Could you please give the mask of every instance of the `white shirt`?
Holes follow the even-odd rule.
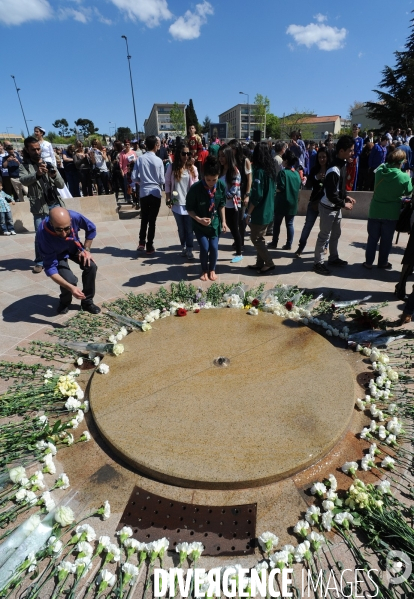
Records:
[[[49,162],[53,164],[56,168],[56,159],[52,145],[50,142],[44,140],[40,143],[41,151],[41,157],[44,162]]]

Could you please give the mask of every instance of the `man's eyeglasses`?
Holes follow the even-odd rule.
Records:
[[[181,156],[191,156],[191,152],[181,152]]]
[[[71,226],[66,226],[68,227],[54,227],[55,232],[70,232],[71,230]]]

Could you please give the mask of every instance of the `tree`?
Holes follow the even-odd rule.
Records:
[[[270,101],[268,97],[260,94],[256,94],[254,101],[254,105],[253,114],[255,123],[259,123],[261,130],[264,131],[265,124],[267,115],[269,113],[270,105]]]
[[[275,114],[269,113],[266,119],[266,129],[265,136],[270,137],[274,139],[279,139],[281,135],[281,131],[280,120]]]
[[[91,135],[94,135],[99,129],[100,128],[95,128],[94,122],[88,119],[78,119],[74,124],[78,129],[80,133],[87,137]],[[74,132],[76,133],[75,129]]]
[[[353,111],[361,108],[364,107],[365,103],[363,102],[358,101],[354,101],[349,107],[349,119],[352,119],[352,115]]]
[[[313,137],[314,127],[312,124],[306,124],[306,119],[317,114],[313,111],[304,111],[300,112],[295,109],[295,112],[286,116],[284,115],[280,121],[281,139],[289,139],[292,131],[300,130],[302,135],[302,139],[309,139]]]
[[[63,119],[58,119],[51,125],[55,128],[58,129],[59,135],[62,137],[67,137],[69,136],[71,131],[69,127],[68,121],[66,119],[62,118]]]
[[[130,140],[133,138],[133,134],[130,128],[128,127],[118,127],[116,132],[116,136],[117,140],[124,142],[126,140]]]
[[[394,52],[395,60],[395,68],[385,66],[382,72],[383,77],[379,84],[379,90],[373,90],[378,97],[378,102],[366,102],[367,113],[370,118],[375,119],[385,128],[392,126],[398,126],[403,128],[412,127],[414,123],[414,19],[410,19],[410,24],[411,32],[406,42],[404,51],[398,51]]]
[[[206,116],[202,124],[202,128],[201,130],[203,134],[208,133],[210,132],[210,128],[211,120],[208,116]]]
[[[194,125],[198,134],[201,130],[201,127],[198,121],[196,113],[194,108],[192,99],[190,99],[188,104],[185,110],[186,122],[186,126],[188,132],[188,130],[189,126]]]
[[[170,112],[170,121],[174,131],[176,135],[183,135],[185,132],[185,120],[183,110],[179,106],[177,102],[175,102]]]

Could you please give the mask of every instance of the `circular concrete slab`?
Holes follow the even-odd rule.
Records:
[[[155,321],[149,333],[135,332],[124,339],[125,353],[118,357],[106,357],[105,362],[111,367],[108,375],[94,374],[90,392],[92,412],[98,428],[106,441],[120,457],[140,472],[166,483],[193,488],[232,489],[259,486],[285,478],[315,463],[331,450],[348,428],[354,404],[354,381],[351,370],[339,351],[324,338],[306,327],[265,313],[253,317],[238,309],[218,309]],[[219,357],[227,358],[225,365],[216,366]]]

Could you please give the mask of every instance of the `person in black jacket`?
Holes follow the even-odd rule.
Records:
[[[317,153],[315,165],[311,169],[307,182],[307,188],[312,190],[307,209],[305,221],[300,238],[298,248],[294,257],[299,257],[302,253],[306,245],[308,238],[319,215],[319,204],[324,192],[324,182],[327,170],[329,169],[330,163],[329,156],[325,147],[321,147]]]
[[[335,266],[344,266],[348,263],[338,257],[338,243],[341,231],[342,208],[352,210],[355,200],[346,194],[346,170],[347,160],[353,157],[354,143],[353,137],[345,135],[340,137],[336,145],[336,157],[331,166],[327,171],[324,184],[324,194],[319,205],[320,223],[320,229],[316,244],[313,271],[326,276],[331,274],[330,270],[324,265],[324,250],[325,244],[329,239],[329,255],[328,264]]]

